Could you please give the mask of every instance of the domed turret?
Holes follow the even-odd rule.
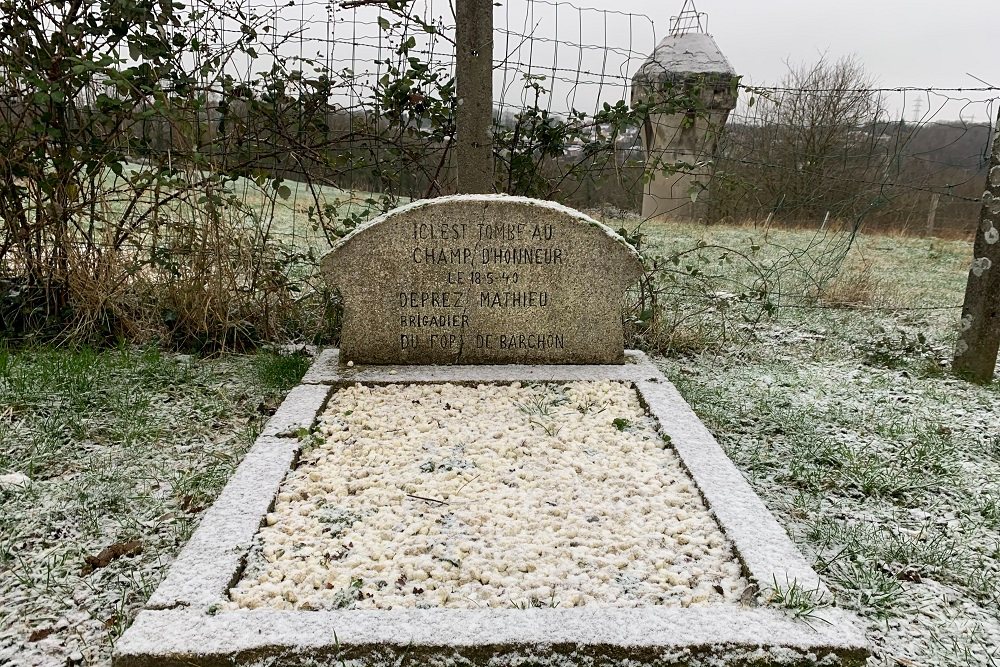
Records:
[[[645,102],[651,106],[642,135],[645,150],[648,180],[645,185],[642,214],[646,219],[658,216],[681,218],[697,218],[699,213],[698,201],[703,202],[711,175],[711,162],[719,132],[736,104],[739,77],[707,30],[707,16],[695,10],[693,0],[687,0],[680,14],[671,20],[671,30],[632,78],[632,103]]]

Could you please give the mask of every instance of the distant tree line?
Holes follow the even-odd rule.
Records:
[[[708,216],[713,220],[769,219],[796,222],[818,221],[830,218],[890,226],[924,226],[933,193],[943,194],[937,212],[942,226],[975,224],[987,161],[991,129],[989,124],[941,123],[911,123],[888,120],[881,94],[858,60],[848,57],[832,62],[823,57],[813,64],[791,68],[779,88],[746,90],[746,116],[728,125],[720,140]]]

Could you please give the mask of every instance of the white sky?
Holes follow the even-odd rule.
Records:
[[[800,62],[813,60],[824,50],[835,56],[856,54],[885,87],[982,87],[968,72],[1000,87],[1000,4],[995,0],[697,0],[697,9],[709,15],[709,29],[738,71],[756,83],[773,83],[785,72],[784,61]],[[682,0],[589,0],[594,7],[626,9],[647,14],[666,27],[669,17],[678,13]]]
[[[795,64],[814,62],[824,51],[832,58],[855,54],[883,88],[982,88],[968,73],[1000,87],[1000,0],[696,0],[698,10],[709,14],[708,29],[746,84],[778,84],[786,71],[785,61]],[[592,111],[597,104],[629,98],[628,80],[658,41],[668,33],[670,17],[680,12],[684,0],[573,0],[574,6],[562,0],[503,0],[494,8],[495,60],[508,63],[494,72],[494,97],[519,107],[524,94],[522,73],[545,74],[552,95],[542,103],[557,112],[574,108]],[[304,51],[362,72],[378,73],[378,7],[363,7],[355,11],[335,7],[332,14],[318,0],[298,0],[297,4],[281,11],[283,28],[300,28],[306,40]],[[913,120],[918,97],[922,121],[958,120],[988,122],[996,118],[996,99],[1000,91],[932,93],[912,92],[891,94],[886,104],[890,117]],[[414,8],[429,18],[438,17],[452,24],[448,0],[416,0]],[[435,53],[450,50],[449,44],[438,44]],[[418,42],[424,47],[427,36],[418,31]],[[531,33],[531,41],[518,36]]]
[[[746,84],[777,84],[787,70],[786,63],[799,64],[815,61],[824,51],[832,58],[853,54],[859,58],[881,87],[983,88],[983,84],[967,74],[971,74],[1000,88],[1000,0],[695,0],[698,11],[708,13],[708,29]],[[891,96],[890,115],[897,116],[904,108],[907,119],[913,119],[915,99],[920,96],[921,116],[928,120],[931,112],[937,120],[962,118],[982,122],[995,118],[995,109],[983,103],[968,106],[946,101],[942,96],[912,93]],[[684,0],[575,0],[579,6],[644,14],[653,19],[658,40],[668,33],[670,17],[679,13]],[[952,97],[978,100],[1000,96],[1000,92],[985,93],[948,93]],[[603,38],[596,20],[591,22],[593,42]],[[623,30],[611,30],[611,41],[621,42]],[[524,0],[504,0],[515,7]]]

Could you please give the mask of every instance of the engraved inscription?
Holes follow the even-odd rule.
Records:
[[[501,309],[545,310],[556,305],[545,284],[549,282],[545,275],[535,278],[537,289],[523,283],[519,272],[506,267],[563,265],[568,257],[565,249],[559,245],[557,232],[552,224],[503,223],[470,225],[466,223],[414,223],[402,231],[407,240],[416,242],[408,256],[413,264],[428,270],[438,284],[430,291],[399,292],[400,324],[399,349],[410,351],[422,348],[443,349],[469,344],[484,350],[540,350],[565,348],[567,335],[564,331],[527,332],[488,334],[469,334],[468,329],[476,328],[467,311],[470,302],[476,302],[478,310]],[[412,329],[431,329],[448,332],[422,335]],[[451,242],[451,245],[422,245],[427,241]],[[447,309],[464,309],[461,314],[450,313]],[[438,273],[433,270],[440,266],[448,268]],[[456,266],[468,267],[467,270],[451,270]]]
[[[642,272],[637,254],[611,231],[583,215],[542,201],[477,195],[437,199],[408,205],[349,235],[324,260],[324,269],[344,296],[344,322],[341,342],[342,358],[367,363],[612,363],[623,360],[620,306],[625,287]]]

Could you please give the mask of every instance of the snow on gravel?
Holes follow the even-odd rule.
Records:
[[[303,609],[425,607],[633,606],[735,602],[747,586],[732,550],[691,481],[629,384],[604,381],[561,384],[456,386],[449,384],[370,387],[356,385],[336,392],[321,419],[317,442],[285,480],[274,508],[260,532],[242,581],[231,591],[231,607]]]

